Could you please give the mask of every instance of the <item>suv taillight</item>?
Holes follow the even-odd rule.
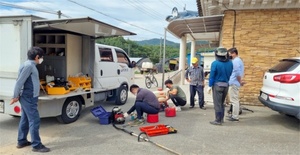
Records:
[[[300,82],[300,74],[282,74],[280,75],[275,75],[273,78],[274,81],[277,81],[281,83],[296,83]]]

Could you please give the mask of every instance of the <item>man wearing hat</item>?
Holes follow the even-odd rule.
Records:
[[[192,62],[192,66],[187,69],[185,75],[186,80],[189,82],[190,82],[190,108],[194,108],[195,104],[194,102],[194,98],[197,91],[199,104],[200,109],[206,110],[206,108],[204,106],[204,95],[203,91],[204,87],[204,74],[203,69],[198,63],[198,59],[195,57],[193,57],[191,61]]]
[[[209,79],[209,88],[212,87],[212,91],[214,107],[215,111],[215,120],[210,122],[213,125],[221,125],[223,121],[224,117],[225,108],[224,103],[229,87],[229,81],[233,68],[233,64],[229,59],[229,55],[226,48],[225,48],[220,47],[215,50],[215,54],[216,60],[212,62],[211,67],[211,69]]]

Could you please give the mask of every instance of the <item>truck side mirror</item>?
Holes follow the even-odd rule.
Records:
[[[132,61],[130,65],[131,69],[132,68],[136,67],[136,62],[134,61]]]

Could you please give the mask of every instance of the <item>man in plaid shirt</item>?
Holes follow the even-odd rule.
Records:
[[[188,82],[190,82],[190,108],[194,108],[195,104],[194,98],[197,91],[199,104],[200,109],[206,110],[206,108],[204,106],[204,91],[203,93],[204,85],[204,75],[203,68],[198,64],[198,60],[195,56],[193,59],[192,57],[192,66],[188,68],[185,74],[185,77]]]

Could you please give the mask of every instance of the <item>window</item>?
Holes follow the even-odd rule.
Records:
[[[116,49],[117,56],[118,62],[119,63],[124,63],[128,65],[129,65],[129,60],[125,53],[123,51]]]
[[[114,61],[113,58],[112,52],[110,48],[99,48],[100,56],[100,61],[113,62]]]
[[[282,60],[284,61],[281,61],[276,65],[270,69],[269,68],[269,72],[273,73],[276,72],[286,72],[294,70],[298,65],[299,67],[300,63],[296,61],[286,60]]]

